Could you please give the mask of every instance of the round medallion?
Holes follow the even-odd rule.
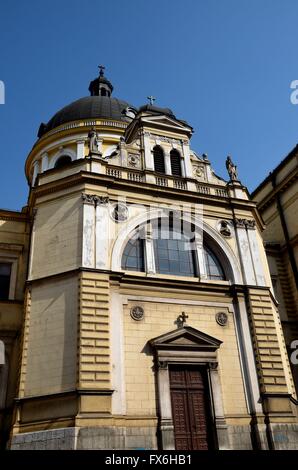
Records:
[[[139,165],[139,157],[135,155],[129,155],[128,160],[128,162],[129,166],[136,167],[140,166]]]
[[[198,166],[194,168],[194,173],[196,177],[200,178],[204,176],[204,168],[200,166]]]
[[[113,205],[112,209],[111,214],[112,219],[117,222],[123,222],[127,220],[128,218],[128,209],[126,205],[122,203],[118,203],[114,205]]]
[[[229,222],[225,220],[222,220],[218,222],[218,229],[221,235],[225,237],[231,237],[232,233],[231,231],[231,227]]]
[[[223,312],[217,312],[215,316],[216,322],[221,326],[226,326],[228,321],[228,317],[227,313]]]
[[[144,309],[140,306],[135,306],[131,308],[130,314],[131,316],[134,320],[139,321],[143,319],[144,317]]]

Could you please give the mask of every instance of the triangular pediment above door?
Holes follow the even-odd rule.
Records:
[[[186,325],[166,333],[162,335],[152,339],[149,342],[152,348],[161,350],[162,349],[182,349],[201,350],[214,351],[220,347],[222,341],[208,335],[196,329]]]

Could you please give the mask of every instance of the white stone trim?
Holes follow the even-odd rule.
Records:
[[[36,159],[33,163],[33,171],[32,182],[32,186],[34,186],[36,181],[36,179],[39,173],[40,169],[40,162],[37,160]]]
[[[199,274],[198,274],[201,280],[206,280],[207,278],[207,271],[203,247],[203,239],[200,235],[195,237],[196,249],[198,261]]]
[[[54,168],[57,161],[61,156],[69,156],[71,159],[73,161],[77,159],[77,154],[72,149],[61,147],[56,153],[55,155],[51,157],[49,164],[49,169],[53,169]]]
[[[108,269],[108,260],[109,248],[110,236],[109,238],[110,230],[109,231],[110,225],[109,211],[108,204],[98,203],[96,206],[96,214],[95,233],[96,231],[95,240],[96,246],[95,250],[96,260],[96,269]]]
[[[248,411],[253,414],[256,413],[262,413],[262,406],[260,402],[260,394],[257,373],[250,329],[248,321],[248,314],[244,298],[240,299],[238,298],[237,304],[233,306],[234,313],[233,317],[235,322],[235,329],[240,361],[242,377],[244,386],[244,390]]]
[[[112,395],[112,415],[126,415],[126,398],[125,369],[124,337],[123,318],[123,305],[122,296],[116,292],[112,292],[110,300],[110,311],[111,319],[110,323],[111,327],[111,336],[110,340],[111,352],[111,380],[112,388],[114,391]]]
[[[85,158],[85,140],[83,139],[79,139],[81,140],[77,140],[77,159],[81,159]]]
[[[83,229],[82,252],[82,267],[95,268],[95,209],[94,204],[90,204],[82,204],[83,216]]]
[[[170,152],[162,147],[163,146],[159,146],[162,148],[164,154],[165,172],[168,175],[172,175],[171,164],[170,156]]]
[[[190,149],[189,142],[187,141],[182,141],[182,146],[183,158],[185,173],[184,171],[185,177],[192,178],[193,178],[193,170],[190,155]]]
[[[156,272],[155,258],[154,251],[154,241],[152,237],[152,225],[150,222],[145,228],[145,247],[144,245],[145,251],[144,255],[145,257],[145,268],[147,273],[151,274],[155,274]]]
[[[250,247],[247,234],[247,231],[245,227],[235,227],[236,236],[238,241],[238,245],[243,271],[244,280],[245,284],[252,285],[256,285],[256,282],[254,270],[251,254]]]
[[[147,133],[143,133],[144,149],[144,155],[145,165],[145,169],[148,170],[154,171],[154,163],[153,154],[151,148],[150,136],[147,135]]]
[[[41,171],[42,173],[46,171],[47,170],[48,170],[49,161],[48,154],[46,153],[44,153],[41,158]]]
[[[209,306],[223,308],[227,308],[230,313],[234,314],[234,311],[232,303],[201,301],[190,300],[184,299],[174,299],[162,297],[146,296],[130,295],[126,295],[128,296],[123,296],[123,302],[127,304],[129,300],[138,301],[164,303],[177,304],[186,305],[205,306]]]
[[[253,263],[254,270],[257,283],[258,286],[266,286],[266,279],[264,269],[261,260],[259,246],[257,238],[257,233],[255,229],[248,229],[247,232],[251,255]]]

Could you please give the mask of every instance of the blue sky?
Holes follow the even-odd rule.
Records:
[[[80,97],[88,95],[88,83],[97,76],[97,64],[106,64],[106,74],[114,86],[114,96],[125,100],[136,106],[144,104],[149,93],[157,97],[156,104],[172,108],[177,117],[188,121],[195,129],[191,145],[198,153],[207,153],[217,174],[226,177],[225,160],[229,153],[238,166],[240,179],[252,191],[298,142],[298,106],[290,103],[290,83],[298,78],[298,57],[297,34],[298,1],[293,0],[108,0],[90,0],[14,1],[2,0],[0,10],[0,79],[5,83],[6,103],[0,106],[0,153],[3,164],[0,179],[0,208],[19,209],[26,204],[28,189],[24,174],[24,161],[35,140],[40,122],[48,120],[58,109]]]

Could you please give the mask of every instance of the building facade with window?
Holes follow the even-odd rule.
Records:
[[[261,236],[263,224],[256,207],[244,186],[234,176],[228,181],[216,176],[206,155],[197,155],[189,146],[193,128],[168,109],[148,104],[137,108],[112,96],[113,86],[101,72],[89,85],[90,96],[77,100],[64,108],[39,129],[38,138],[26,160],[26,176],[30,185],[28,208],[16,216],[29,220],[30,253],[27,259],[18,257],[18,265],[27,275],[19,280],[23,305],[20,360],[8,446],[13,449],[259,449],[297,448],[297,400],[277,306]],[[7,292],[9,266],[2,260],[3,292]]]

